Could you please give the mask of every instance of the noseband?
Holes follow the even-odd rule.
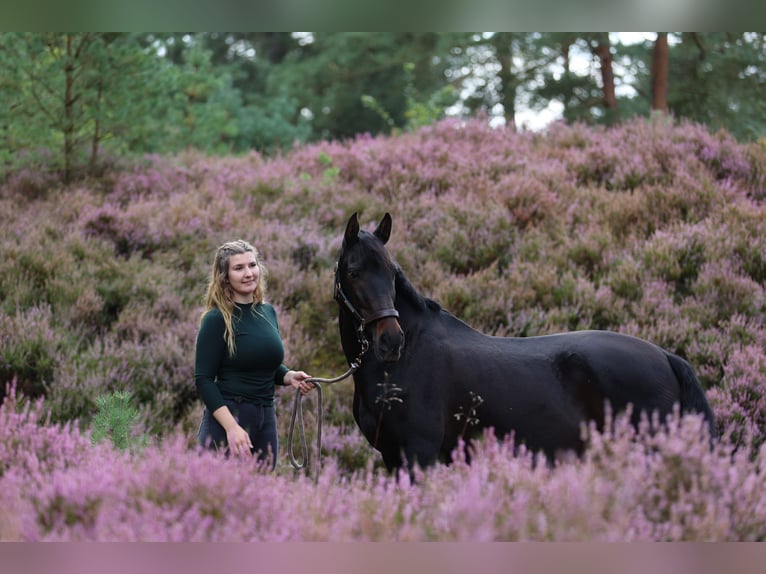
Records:
[[[339,303],[344,305],[353,316],[359,325],[358,329],[360,338],[364,336],[363,332],[367,324],[386,317],[399,317],[398,311],[394,308],[379,310],[365,317],[356,309],[342,289],[340,282],[339,271],[339,267],[336,263],[335,283],[334,290],[334,299]]]
[[[342,303],[353,316],[359,324],[359,330],[363,331],[366,325],[382,318],[389,317],[399,317],[398,311],[393,308],[379,310],[365,317],[357,310],[343,291],[339,281],[336,278],[334,294],[334,298],[337,302]]]

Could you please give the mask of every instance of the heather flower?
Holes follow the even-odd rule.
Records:
[[[47,171],[12,173],[0,187],[0,367],[1,383],[16,380],[15,394],[0,409],[0,505],[17,513],[0,517],[0,538],[24,540],[343,541],[506,540],[631,541],[670,540],[764,540],[766,505],[763,489],[766,330],[763,319],[766,256],[763,152],[692,123],[633,120],[611,128],[556,123],[543,133],[516,131],[477,119],[443,121],[411,133],[300,145],[280,156],[211,157],[189,152],[170,157],[153,156],[111,172],[101,181],[51,193]],[[197,450],[193,440],[201,409],[192,378],[193,348],[212,251],[224,240],[242,236],[257,244],[271,273],[267,297],[278,309],[287,362],[318,376],[333,376],[348,368],[340,344],[331,282],[344,224],[354,210],[372,225],[387,211],[393,214],[394,230],[388,248],[415,286],[476,328],[495,335],[528,336],[574,329],[609,329],[642,337],[690,360],[705,387],[722,437],[712,448],[697,418],[673,418],[666,429],[635,429],[620,419],[603,432],[587,429],[590,448],[583,459],[540,465],[520,444],[488,434],[470,445],[470,465],[460,449],[453,464],[416,471],[416,481],[384,474],[379,455],[360,434],[352,414],[353,382],[326,387],[322,414],[309,396],[305,405],[307,440],[313,450],[319,415],[323,419],[322,464],[294,473],[285,456],[293,393],[277,393],[281,450],[276,473]],[[136,434],[152,437],[141,449],[117,450],[91,437],[98,396],[129,392],[136,409]]]

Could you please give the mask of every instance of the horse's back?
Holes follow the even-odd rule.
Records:
[[[636,407],[647,409],[669,407],[680,398],[680,386],[665,351],[653,343],[627,335],[606,331],[582,331],[560,335],[562,343],[556,357],[557,365],[562,369],[561,378],[567,379],[567,368],[581,370],[588,375],[601,392],[613,402],[622,405],[632,401]]]
[[[529,346],[539,345],[553,368],[557,383],[574,396],[588,401],[594,409],[594,401],[600,404],[608,400],[615,410],[622,410],[629,404],[633,405],[635,411],[659,411],[663,414],[670,412],[674,404],[680,400],[680,386],[664,350],[650,342],[627,335],[608,331],[577,331],[529,339]]]
[[[484,335],[475,330],[471,338],[464,333],[455,338],[455,346],[464,347],[463,355],[473,359],[465,362],[473,368],[486,371],[483,376],[491,379],[505,372],[507,379],[515,379],[521,386],[564,384],[571,380],[594,385],[608,397],[655,395],[660,402],[678,400],[678,382],[668,359],[668,353],[655,344],[632,336],[610,331],[587,330],[529,337],[496,337]]]
[[[679,383],[663,349],[649,342],[630,336],[608,331],[578,331],[558,334],[524,338],[505,338],[463,334],[462,362],[471,368],[451,380],[460,381],[461,389],[457,396],[466,396],[470,391],[481,398],[482,404],[475,412],[483,427],[492,427],[500,434],[515,432],[517,437],[533,447],[552,452],[558,449],[581,450],[580,428],[583,422],[595,421],[599,427],[604,421],[607,402],[615,413],[632,404],[634,421],[638,421],[641,413],[667,415],[680,399]]]

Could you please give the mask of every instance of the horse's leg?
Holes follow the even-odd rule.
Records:
[[[389,473],[395,472],[405,464],[400,450],[392,447],[384,448],[379,447],[384,463]]]
[[[432,429],[413,429],[410,433],[408,437],[407,443],[404,448],[404,455],[408,468],[412,469],[416,466],[423,468],[433,465],[438,460],[442,441],[443,431],[434,428]]]

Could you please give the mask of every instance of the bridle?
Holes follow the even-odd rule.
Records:
[[[357,336],[360,347],[360,351],[356,358],[351,362],[348,370],[340,376],[330,379],[314,377],[305,380],[314,384],[318,395],[317,413],[317,457],[321,457],[322,415],[322,387],[320,383],[333,383],[341,381],[347,378],[360,368],[362,357],[369,348],[369,341],[365,333],[366,325],[386,317],[399,317],[398,311],[394,308],[379,310],[365,317],[358,311],[344,292],[340,284],[339,261],[335,267],[334,294],[333,298],[350,312],[358,324],[357,329]],[[300,469],[308,464],[308,447],[306,441],[303,421],[302,406],[302,394],[300,390],[296,390],[294,403],[288,435],[288,457],[292,466],[296,469]],[[293,435],[296,423],[298,422],[302,452],[302,462],[295,458],[293,446]],[[318,478],[318,471],[314,476]]]
[[[399,317],[398,311],[394,308],[378,310],[364,318],[352,303],[343,290],[340,283],[339,263],[336,263],[335,271],[334,292],[334,300],[345,306],[352,315],[358,324],[357,330],[360,343],[367,340],[364,331],[366,325],[382,318],[389,317]]]

